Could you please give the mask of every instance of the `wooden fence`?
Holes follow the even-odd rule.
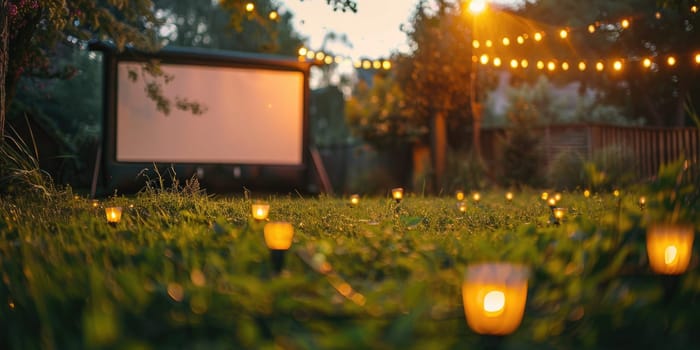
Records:
[[[639,177],[649,177],[655,175],[662,164],[666,164],[682,158],[695,165],[700,167],[700,129],[691,127],[685,128],[625,127],[620,126],[575,124],[577,125],[555,125],[547,127],[541,127],[534,130],[541,138],[541,147],[548,162],[562,152],[576,152],[587,159],[591,159],[597,152],[612,146],[622,147],[635,158],[636,169],[632,169]],[[495,163],[499,160],[507,130],[503,129],[489,129],[484,131],[483,143],[484,155],[488,161]]]

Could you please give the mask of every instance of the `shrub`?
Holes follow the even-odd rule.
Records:
[[[549,166],[547,181],[550,187],[572,190],[578,187],[588,185],[586,176],[585,165],[585,160],[578,152],[572,151],[565,151],[557,154],[552,160]]]

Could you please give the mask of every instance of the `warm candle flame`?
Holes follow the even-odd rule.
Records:
[[[585,190],[583,193],[586,198],[590,197],[590,190]]]
[[[506,194],[506,198],[509,202],[510,201],[513,199],[513,193],[509,192],[507,193]]]
[[[505,295],[502,291],[494,290],[487,293],[484,298],[483,308],[487,313],[492,314],[500,313],[504,309],[505,305]]]
[[[547,200],[549,195],[548,194],[547,192],[543,192],[541,195],[541,199],[546,201]]]
[[[393,189],[392,190],[392,197],[396,200],[401,200],[403,197],[403,188],[395,188]]]
[[[255,220],[266,220],[269,214],[269,204],[253,204],[252,207],[252,215]]]
[[[670,265],[676,262],[677,261],[678,253],[677,247],[674,245],[670,245],[665,248],[664,255],[664,261],[666,265]]]

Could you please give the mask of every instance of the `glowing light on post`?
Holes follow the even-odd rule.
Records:
[[[469,327],[478,334],[505,335],[511,333],[519,327],[524,313],[527,296],[528,270],[525,266],[505,263],[485,263],[468,266],[462,286],[462,295],[465,314]]]
[[[586,189],[587,190],[584,190],[583,194],[585,198],[589,198],[591,194],[590,190]]]
[[[391,190],[392,194],[392,197],[397,203],[401,201],[403,199],[404,189],[402,188],[395,188]]]
[[[692,254],[692,248],[694,237],[693,227],[691,225],[673,224],[653,224],[647,230],[647,252],[651,268],[657,273],[674,275],[683,273],[687,270]]]
[[[555,193],[554,198],[557,202],[561,200],[562,197],[560,193]]]
[[[553,209],[553,214],[555,218],[557,221],[561,221],[564,217],[566,209],[558,207]]]
[[[464,192],[462,190],[458,190],[455,192],[455,196],[458,201],[460,201],[464,200],[465,196],[464,197]]]
[[[644,210],[646,203],[646,198],[643,196],[641,196],[638,201],[638,204],[641,210]]]
[[[105,212],[107,221],[110,225],[115,226],[120,222],[122,215],[122,207],[107,207],[106,209],[105,207]]]
[[[258,221],[261,221],[267,219],[269,214],[269,204],[259,203],[255,203],[257,204],[252,204],[251,209],[253,218]]]
[[[474,202],[478,204],[480,202],[481,198],[481,196],[479,192],[475,192],[474,194],[473,192],[472,198]]]
[[[552,197],[551,199],[550,197],[548,201],[547,201],[550,208],[554,208],[555,207],[557,203],[556,199]]]
[[[506,200],[509,202],[511,202],[513,200],[514,196],[512,192],[507,192],[505,195]]]
[[[473,14],[473,15],[477,15],[485,11],[487,6],[487,1],[485,0],[473,0],[469,3],[468,8],[469,12]]]
[[[462,201],[458,201],[460,202],[457,202],[457,208],[459,212],[464,213],[467,211],[467,206],[466,202]]]
[[[359,204],[360,200],[360,196],[358,194],[354,194],[350,196],[350,204],[353,206],[357,206]]]
[[[293,226],[287,222],[270,222],[265,225],[263,230],[265,242],[268,248],[272,250],[286,250],[291,247],[294,231]]]
[[[618,197],[619,197],[621,193],[620,190],[616,189],[613,192],[613,196],[617,198]]]

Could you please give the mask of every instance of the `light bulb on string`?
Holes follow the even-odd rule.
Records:
[[[518,68],[519,64],[517,60],[516,59],[512,59],[510,62],[510,64],[511,68],[516,69]]]
[[[590,33],[592,34],[595,33],[596,29],[595,25],[591,24],[588,27],[589,34]]]
[[[537,31],[534,35],[534,40],[539,42],[540,41],[544,38],[543,37],[542,33],[538,32]]]
[[[556,65],[553,61],[549,61],[547,65],[547,69],[550,71],[554,71],[556,69]]]
[[[621,27],[624,29],[628,29],[630,25],[630,21],[627,19],[623,19],[620,23]]]
[[[667,58],[667,62],[668,66],[675,66],[677,62],[676,63],[676,58],[674,56],[670,56]]]
[[[564,71],[568,71],[569,67],[570,67],[568,63],[569,62],[563,62],[561,66],[562,70]]]
[[[596,63],[596,70],[599,71],[603,71],[604,69],[604,64],[600,61]]]
[[[526,59],[522,59],[520,63],[521,67],[523,68],[527,68],[528,66],[529,65],[527,60]]]
[[[585,62],[584,61],[580,61],[578,65],[578,69],[581,71],[585,71],[587,67]]]
[[[642,62],[643,67],[648,68],[650,68],[652,66],[652,62],[651,59],[647,58],[644,58]]]
[[[559,33],[561,39],[566,39],[568,36],[568,30],[566,29],[561,29]]]
[[[537,61],[536,65],[537,69],[541,70],[544,69],[545,65],[543,61],[539,60],[541,61]]]
[[[622,61],[618,60],[616,60],[613,64],[613,69],[616,71],[621,71],[623,67]]]
[[[523,36],[518,36],[516,39],[517,43],[522,45],[522,43],[523,45],[525,40]]]

